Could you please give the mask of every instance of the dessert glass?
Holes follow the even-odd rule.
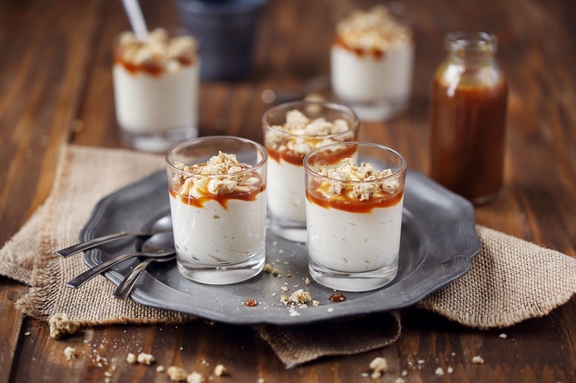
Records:
[[[387,147],[370,143],[342,143],[321,147],[309,153],[304,160],[306,193],[307,228],[310,275],[319,283],[334,289],[346,291],[366,291],[376,289],[390,283],[397,275],[406,167],[406,161],[401,154]],[[341,152],[354,153],[342,161]]]
[[[398,3],[392,3],[387,6],[377,6],[368,11],[356,10],[341,20],[337,26],[335,39],[331,48],[331,83],[333,91],[340,101],[352,107],[362,120],[372,121],[387,120],[407,109],[411,91],[414,51],[411,29],[405,23],[405,7]]]
[[[189,279],[202,283],[220,285],[239,282],[255,276],[263,269],[265,257],[266,217],[266,180],[268,155],[264,147],[247,139],[223,136],[198,138],[181,143],[169,150],[166,156],[166,164],[171,212],[178,268],[182,275]]]
[[[283,238],[293,241],[306,242],[306,215],[303,159],[305,155],[315,148],[324,145],[336,142],[355,141],[359,130],[360,122],[354,111],[345,106],[332,103],[303,101],[282,104],[272,108],[265,112],[263,116],[264,144],[270,156],[268,176],[269,182],[268,206],[270,214],[272,231]],[[345,121],[347,128],[337,133],[320,135],[305,134],[303,129],[297,134],[282,130],[283,126],[287,125],[287,114],[295,111],[301,112],[309,121],[323,118],[330,124],[338,120]]]
[[[113,79],[116,115],[123,142],[136,149],[145,151],[164,152],[177,143],[198,136],[198,119],[199,61],[195,39],[183,30],[177,30],[178,36],[170,39],[165,30],[159,28],[149,33],[146,41],[140,41],[130,32],[121,33],[115,40],[114,47]]]

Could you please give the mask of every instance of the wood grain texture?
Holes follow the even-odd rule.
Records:
[[[361,376],[374,356],[386,357],[391,369],[379,382],[392,382],[406,369],[406,382],[576,382],[576,303],[575,299],[543,318],[533,319],[504,330],[480,331],[467,328],[422,310],[408,309],[403,313],[404,335],[391,347],[354,356],[326,358],[286,371],[269,346],[248,327],[197,322],[178,326],[113,326],[89,328],[62,342],[48,338],[48,324],[22,317],[13,304],[26,288],[0,277],[0,382],[102,382],[111,371],[111,382],[168,382],[168,378],[151,367],[127,364],[127,353],[151,352],[162,366],[177,365],[209,375],[217,363],[224,363],[230,371],[230,376],[212,381],[256,382],[261,377],[267,382],[369,382]],[[417,45],[412,101],[409,112],[388,123],[364,123],[359,138],[392,146],[405,154],[411,168],[428,172],[428,128],[429,84],[435,70],[444,57],[443,35],[458,28],[490,30],[500,37],[498,59],[510,83],[510,91],[506,155],[506,185],[496,202],[476,209],[479,223],[576,257],[576,48],[576,3],[570,1],[511,0],[472,2],[465,0],[406,0]],[[6,242],[50,193],[61,143],[68,141],[89,146],[121,147],[114,111],[111,76],[111,48],[113,36],[129,27],[118,0],[60,0],[56,3],[45,0],[9,1],[0,3],[0,229],[0,245]],[[260,99],[263,90],[294,90],[312,78],[329,72],[329,49],[337,16],[356,6],[373,4],[377,1],[317,0],[269,0],[257,36],[255,71],[246,79],[234,82],[204,82],[201,87],[200,135],[233,134],[262,142],[261,115],[269,106]],[[142,0],[143,9],[150,26],[177,25],[173,3]],[[76,347],[78,359],[66,360],[62,351],[68,346]],[[438,367],[455,371],[439,378],[434,374]],[[487,363],[479,366],[471,362],[474,355],[481,355]]]

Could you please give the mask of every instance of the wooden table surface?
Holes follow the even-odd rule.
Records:
[[[466,0],[406,1],[413,22],[417,48],[412,101],[408,113],[389,123],[363,124],[361,138],[394,147],[406,155],[410,168],[428,172],[428,89],[433,72],[444,57],[443,36],[448,31],[461,28],[490,30],[501,39],[498,59],[510,83],[505,189],[494,203],[476,209],[478,223],[576,257],[576,3],[572,0],[539,2],[535,0],[470,1]],[[406,382],[576,382],[576,302],[574,298],[545,317],[529,320],[505,330],[482,331],[466,328],[423,310],[407,309],[402,337],[392,346],[358,355],[326,358],[286,371],[269,346],[247,327],[197,322],[178,326],[110,326],[86,329],[81,335],[105,358],[118,360],[112,382],[143,381],[167,381],[167,377],[146,366],[127,366],[126,353],[141,348],[151,352],[165,364],[183,364],[207,374],[216,363],[225,363],[232,375],[214,381],[255,382],[261,377],[267,382],[360,382],[369,362],[376,356],[386,357],[392,371],[379,381],[393,382],[405,368],[409,372]],[[111,44],[114,34],[129,28],[119,0],[8,0],[0,2],[0,245],[10,239],[51,192],[59,150],[64,142],[90,146],[121,147],[114,113],[111,74]],[[333,35],[334,17],[347,3],[342,0],[269,0],[257,38],[256,65],[252,76],[242,81],[202,83],[200,103],[200,135],[227,134],[241,136],[262,142],[260,116],[269,107],[260,100],[264,89],[294,89],[309,79],[329,72],[329,48]],[[22,316],[14,302],[26,292],[26,286],[0,276],[0,382],[63,382],[104,381],[104,371],[92,357],[68,362],[62,352],[65,343],[49,339],[47,323]],[[141,4],[150,26],[175,25],[176,12],[171,2],[147,0]],[[435,369],[453,367],[454,373],[437,378]],[[422,369],[410,369],[408,361],[425,359]],[[473,355],[482,355],[486,362],[483,366],[470,363]],[[503,331],[509,336],[505,342],[497,336]]]

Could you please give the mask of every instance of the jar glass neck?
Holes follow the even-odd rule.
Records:
[[[490,62],[493,58],[497,50],[497,37],[487,32],[474,32],[458,31],[447,33],[445,40],[445,45],[451,59],[468,63],[483,63]]]

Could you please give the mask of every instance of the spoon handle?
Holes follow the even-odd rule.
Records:
[[[122,281],[118,286],[112,295],[115,298],[119,299],[123,299],[127,298],[139,278],[143,273],[148,265],[156,259],[148,258],[136,266]]]
[[[114,234],[108,235],[90,240],[83,242],[77,244],[60,250],[55,253],[59,254],[61,257],[66,258],[75,254],[95,247],[115,240],[127,237],[138,236],[150,236],[150,233],[136,232],[122,232]]]
[[[133,253],[129,254],[125,254],[117,257],[88,270],[84,272],[68,282],[66,286],[73,288],[78,288],[97,275],[105,271],[119,263],[131,258],[136,257],[142,255],[142,253]]]

